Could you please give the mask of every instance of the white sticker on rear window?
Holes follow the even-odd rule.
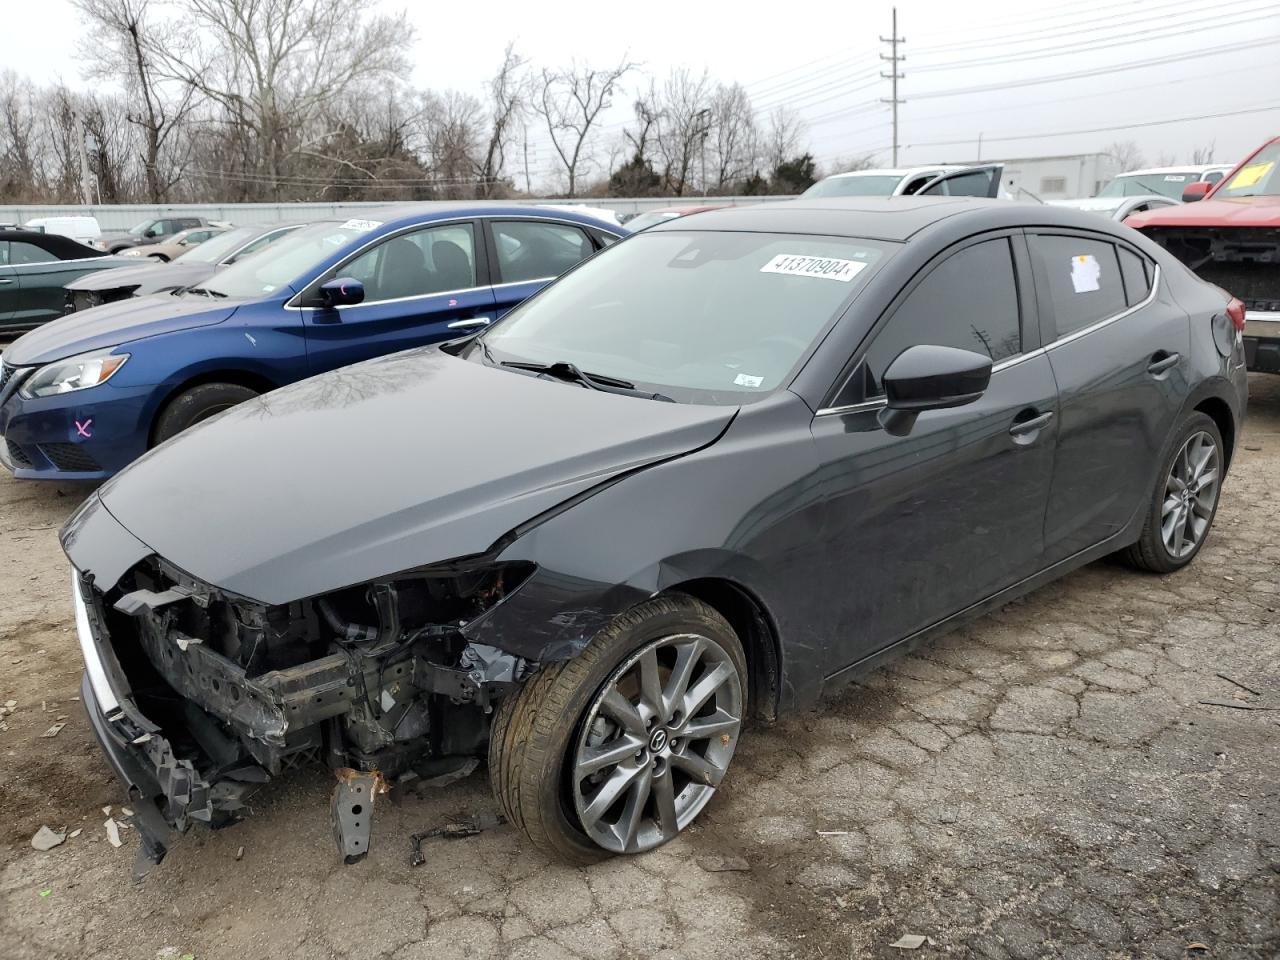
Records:
[[[368,231],[380,226],[383,222],[361,219],[350,219],[342,224],[342,228],[351,230]]]
[[[759,270],[763,272],[849,282],[867,266],[867,262],[825,257],[784,254],[779,254]]]
[[[762,386],[764,378],[761,376],[754,376],[740,373],[735,377],[734,384],[739,386],[754,387]]]
[[[1072,257],[1071,270],[1071,277],[1074,293],[1094,292],[1100,289],[1099,282],[1101,270],[1098,262],[1094,256],[1085,254]]]
[[[1183,182],[1188,178],[1184,175],[1166,175],[1163,179],[1167,182]]]

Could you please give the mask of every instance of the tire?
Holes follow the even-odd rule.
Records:
[[[156,446],[192,426],[240,403],[258,396],[258,392],[242,385],[227,383],[207,383],[195,386],[174,397],[164,408],[157,418],[153,431],[152,446]]]
[[[747,709],[748,673],[741,643],[728,623],[709,605],[685,595],[652,598],[619,616],[595,636],[575,659],[542,667],[522,688],[502,699],[492,723],[488,763],[492,788],[508,820],[523,832],[541,852],[583,866],[618,853],[642,852],[673,838],[707,805],[731,759]],[[638,738],[629,726],[613,723],[599,702],[616,683],[635,683],[648,662],[680,665],[682,656],[694,661],[692,677],[719,683],[701,712],[681,718],[679,709],[662,718],[650,718]],[[615,776],[638,776],[619,796],[621,823],[632,806],[652,813],[652,819],[633,829],[634,841],[621,840],[609,831],[605,815],[618,806],[604,808],[589,829],[576,808],[584,781],[575,784],[576,761],[588,750],[618,750],[628,755],[605,774],[602,768],[597,800]],[[684,689],[676,684],[674,668],[663,667],[662,693]],[[715,776],[694,780],[687,770],[698,759],[702,768],[716,766]],[[591,742],[601,728],[614,727],[613,739],[593,748]],[[666,819],[658,813],[661,782],[671,813]],[[645,800],[633,804],[633,792],[643,777]],[[648,702],[640,695],[635,720],[643,721]],[[597,838],[606,833],[618,842],[606,847]],[[738,722],[728,731],[726,718],[736,710]],[[714,735],[699,738],[696,729],[709,731],[716,722]],[[696,680],[686,686],[689,692],[700,686]],[[672,704],[689,703],[673,695]]]
[[[1225,453],[1220,431],[1211,417],[1199,411],[1194,411],[1183,418],[1173,435],[1174,439],[1163,461],[1148,503],[1144,524],[1138,541],[1118,554],[1122,560],[1138,569],[1163,574],[1178,570],[1190,563],[1199,552],[1210,532],[1218,504],[1225,467]],[[1168,505],[1184,495],[1178,488],[1177,471],[1183,471],[1187,463],[1181,459],[1194,438],[1206,438],[1212,445],[1212,465],[1204,467],[1204,474],[1214,470],[1210,503],[1202,502],[1210,488],[1206,485],[1200,487],[1202,495],[1190,495],[1191,504],[1187,508],[1194,516],[1181,524],[1177,522],[1177,507],[1172,514],[1167,511]],[[1166,541],[1165,521],[1172,521],[1174,529],[1181,526],[1185,540],[1176,553]],[[1200,530],[1191,543],[1189,535],[1195,528]]]

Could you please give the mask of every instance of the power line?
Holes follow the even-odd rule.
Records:
[[[1031,139],[1039,139],[1132,129],[1177,123],[1216,119],[1280,110],[1280,102],[1273,104],[1211,114],[1187,116],[1160,120],[1138,121],[1110,126],[1063,131],[1034,133],[992,137],[983,136],[983,142],[1004,142]],[[973,143],[974,137],[960,140],[921,142],[908,144],[909,147],[931,147],[963,145]]]
[[[1044,16],[1037,14],[1030,17],[1011,19],[1001,17],[1001,26],[1006,27],[1017,27],[1016,32],[1000,35],[992,35],[985,33],[980,37],[969,40],[960,40],[928,49],[941,50],[954,47],[986,44],[1020,36],[1029,28],[1032,33],[1074,26],[1105,13],[1109,14],[1114,11],[1116,4],[1113,0],[1101,0],[1089,6],[1072,6],[1066,10]],[[981,32],[986,30],[989,21],[983,20],[981,26],[970,28],[960,27],[933,34],[925,33],[926,43],[929,37],[937,37],[951,40],[958,34]],[[1040,27],[1036,25],[1051,23],[1055,25]],[[1061,24],[1055,22],[1064,20],[1068,22]]]
[[[1191,23],[1205,23],[1203,12],[1197,9],[1188,9],[1186,3],[1179,2],[1145,9],[1140,13],[1130,10],[1120,15],[1121,19],[1108,19],[1101,21],[1088,17],[1077,21],[1030,31],[1001,34],[988,34],[979,39],[918,48],[923,52],[932,54],[984,47],[1032,42],[1045,39],[1047,35],[1057,39],[1062,37],[1135,26],[1151,23],[1153,17],[1166,15],[1175,19],[1185,16],[1191,17]],[[1215,13],[1224,12],[1224,8],[1253,0],[1228,0],[1215,9]],[[1159,23],[1154,28],[1161,28],[1169,24]],[[1114,8],[1114,2],[1103,5]],[[1077,15],[1080,11],[1073,10],[1071,16]],[[1133,13],[1133,19],[1123,19]]]
[[[1251,14],[1235,20],[1217,20],[1187,28],[1185,24],[1172,28],[1164,28],[1165,32],[1150,31],[1139,37],[1105,38],[1105,42],[1086,40],[1007,55],[1002,55],[963,61],[953,61],[917,67],[916,72],[931,72],[1001,65],[1048,57],[1071,55],[1086,51],[1091,52],[1121,46],[1127,47],[1189,35],[1202,33],[1207,30],[1227,28],[1266,20],[1271,18],[1251,15],[1269,7],[1263,7],[1239,12]]]
[[[914,94],[913,99],[922,100],[989,92],[1103,75],[1202,58],[1228,52],[1235,53],[1243,50],[1280,43],[1280,36],[1238,43],[1227,44],[1184,53],[1118,64],[1108,67],[1090,69],[1010,82],[1003,82]]]

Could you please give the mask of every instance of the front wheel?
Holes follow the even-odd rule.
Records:
[[[491,730],[489,764],[492,787],[509,820],[545,852],[574,863],[590,863],[611,854],[644,852],[671,840],[705,808],[729,768],[746,714],[747,668],[740,641],[728,623],[712,607],[692,598],[674,595],[646,601],[621,616],[594,637],[578,658],[546,667],[500,705]]]
[[[164,408],[157,419],[153,432],[152,446],[158,445],[192,426],[240,403],[257,396],[257,391],[243,385],[228,383],[207,383],[195,386],[174,397]]]
[[[1201,549],[1214,519],[1225,469],[1224,447],[1219,429],[1211,417],[1198,411],[1186,417],[1179,426],[1171,451],[1163,465],[1147,508],[1147,516],[1139,541],[1121,553],[1122,558],[1137,568],[1159,573],[1173,572],[1188,564]]]

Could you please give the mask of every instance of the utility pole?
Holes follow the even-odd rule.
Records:
[[[702,194],[704,197],[708,195],[706,169],[706,143],[710,127],[709,117],[710,109],[705,108],[698,111],[696,116],[704,121],[700,134],[700,157]]]
[[[527,124],[522,125],[523,156],[524,158],[524,172],[526,183],[526,194],[532,195],[529,165],[529,147],[527,135]]]
[[[72,110],[72,118],[79,157],[81,177],[81,195],[82,201],[86,206],[92,204],[92,182],[86,147],[86,133],[78,111]]]
[[[898,98],[898,80],[904,78],[904,74],[899,71],[899,66],[906,58],[898,52],[899,44],[905,44],[905,37],[898,37],[897,12],[895,6],[892,10],[892,29],[890,38],[880,37],[880,42],[890,44],[890,55],[880,54],[880,60],[890,63],[890,73],[881,73],[881,78],[891,79],[891,97],[887,100],[881,97],[881,102],[891,103],[892,108],[892,166],[898,167],[899,137],[899,127],[898,106],[906,102]]]

